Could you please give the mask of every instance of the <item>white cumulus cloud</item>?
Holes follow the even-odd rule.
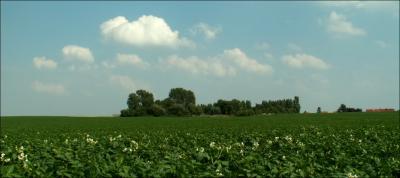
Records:
[[[66,59],[73,60],[77,60],[85,62],[90,63],[94,62],[94,58],[90,49],[75,45],[66,45],[62,50],[63,54]]]
[[[366,35],[366,31],[364,29],[357,27],[356,27],[343,15],[339,14],[334,11],[332,11],[329,16],[328,20],[327,29],[328,31],[337,35],[346,35],[361,36]]]
[[[298,45],[294,43],[289,43],[288,46],[289,50],[295,52],[301,52],[302,50],[302,48]]]
[[[38,81],[34,81],[32,85],[33,90],[39,92],[52,94],[56,94],[58,95],[63,94],[65,93],[65,89],[63,85],[59,84],[57,84],[43,83]]]
[[[224,50],[224,52],[223,54],[226,59],[231,60],[238,66],[243,69],[248,71],[262,74],[266,73],[267,74],[271,74],[273,71],[272,67],[266,64],[262,64],[260,63],[256,60],[249,57],[242,51],[238,48],[233,48],[235,49]]]
[[[33,60],[33,65],[38,69],[56,69],[57,67],[57,63],[51,59],[49,59],[43,56],[44,57],[34,57]]]
[[[270,44],[266,42],[261,42],[263,43],[257,43],[255,46],[256,49],[259,50],[266,50],[270,49],[271,45]]]
[[[330,68],[329,67],[329,65],[325,62],[323,60],[311,55],[306,54],[302,53],[304,54],[287,55],[283,56],[282,59],[283,62],[290,67],[302,69],[300,68],[310,68],[322,70]]]
[[[375,42],[379,47],[384,48],[388,47],[388,44],[385,42],[380,40],[376,40]]]
[[[101,62],[101,66],[102,66],[107,69],[112,69],[116,67],[116,65],[112,63],[106,61],[102,61],[104,62]]]
[[[266,53],[268,52],[264,53],[264,55],[265,59],[269,60],[273,60],[274,58],[274,56],[270,53]]]
[[[220,27],[215,27],[211,26],[208,24],[201,22],[197,24],[190,30],[193,34],[202,34],[206,39],[211,40],[216,38],[217,34],[221,33],[222,32],[222,28]]]
[[[234,67],[227,65],[221,64],[223,63],[219,60],[211,59],[204,60],[199,58],[195,56],[187,57],[189,58],[184,58],[174,55],[172,55],[167,58],[164,62],[170,67],[175,67],[182,70],[195,74],[214,75],[219,77],[232,76],[236,74],[236,71]]]
[[[397,12],[398,14],[399,8],[399,2],[397,1],[321,1],[320,3],[325,6],[330,7],[341,8],[353,10],[353,9],[357,9],[369,11],[391,12]]]
[[[216,56],[203,59],[196,56],[186,57],[180,57],[176,55],[173,55],[161,61],[163,66],[172,67],[194,74],[212,75],[220,77],[232,76],[236,75],[239,70],[244,70],[251,73],[264,74],[271,74],[273,71],[272,67],[266,64],[262,64],[258,62],[258,61],[247,56],[244,52],[237,48],[225,50],[222,54]]]
[[[151,91],[151,86],[150,88],[147,84],[140,81],[135,80],[128,76],[124,75],[111,75],[109,78],[110,83],[113,85],[121,88],[128,91],[134,91],[139,89],[143,89]]]
[[[148,66],[149,65],[148,63],[143,61],[144,60],[137,55],[133,54],[122,54],[118,53],[116,59],[117,63],[121,65],[126,65],[124,64],[131,65],[141,67],[143,68]]]
[[[187,39],[179,36],[179,31],[173,31],[163,18],[158,17],[150,15],[143,15],[138,19],[134,21],[129,22],[126,17],[120,16],[113,18],[105,22],[100,25],[101,34],[107,39],[110,39],[122,43],[141,47],[146,46],[155,46],[170,47],[174,48],[179,47],[193,47],[194,43]]]

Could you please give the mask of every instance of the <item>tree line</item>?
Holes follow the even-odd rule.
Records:
[[[341,104],[337,111],[337,112],[341,113],[339,112],[362,112],[362,109],[360,108],[356,108],[348,107],[344,104]]]
[[[127,102],[128,108],[121,110],[120,117],[145,116],[162,116],[166,115],[179,116],[204,115],[228,115],[245,116],[256,115],[267,113],[300,113],[300,108],[299,97],[294,97],[294,99],[287,99],[271,101],[264,101],[260,104],[256,104],[253,107],[249,100],[242,101],[237,99],[227,100],[219,99],[217,102],[209,104],[204,104],[196,105],[196,98],[194,93],[190,90],[179,88],[172,88],[169,93],[168,97],[163,100],[154,100],[154,97],[152,93],[145,90],[138,90],[134,93],[129,94]]]

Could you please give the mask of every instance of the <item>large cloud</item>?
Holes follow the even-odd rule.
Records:
[[[87,63],[91,63],[94,62],[94,58],[89,48],[85,48],[80,46],[74,45],[66,45],[62,50],[63,54],[66,59],[73,60],[77,60],[82,61]]]
[[[311,55],[305,54],[296,54],[294,55],[286,55],[282,57],[282,61],[287,65],[290,67],[295,68],[300,68],[298,69],[305,68],[310,68],[322,70],[330,68],[329,67],[329,65],[325,62],[323,60]]]
[[[35,57],[33,58],[33,62],[34,66],[38,69],[56,69],[57,67],[57,63],[51,59],[49,59],[43,56],[44,57]]]
[[[250,58],[243,52],[237,48],[225,50],[222,54],[210,58],[202,59],[196,56],[186,57],[188,58],[181,57],[174,55],[169,57],[162,61],[169,67],[173,67],[195,74],[213,75],[219,77],[232,76],[236,75],[239,69],[241,69],[251,73],[264,74],[271,74],[273,71],[272,67],[266,64],[262,64],[258,62],[254,59]]]
[[[59,84],[57,84],[43,83],[38,81],[34,81],[32,85],[33,90],[39,92],[47,93],[52,94],[56,94],[58,95],[63,94],[65,93],[65,89],[63,85]]]
[[[347,19],[344,15],[339,14],[334,11],[333,10],[330,14],[328,21],[327,28],[328,31],[338,35],[348,35],[359,36],[366,35],[366,33],[363,29],[356,27],[349,21]]]
[[[190,47],[194,45],[193,43],[185,38],[180,37],[178,31],[173,31],[163,18],[158,17],[150,15],[143,15],[138,19],[134,21],[130,22],[125,17],[121,16],[116,17],[105,22],[101,24],[100,29],[102,34],[106,39],[110,39],[119,42],[131,45],[140,46],[140,47],[147,46],[155,46],[172,47],[174,48],[184,46],[188,46]]]

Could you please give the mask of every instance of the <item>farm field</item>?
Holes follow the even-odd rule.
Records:
[[[400,177],[400,133],[399,112],[392,113],[351,113],[329,114],[285,114],[266,116],[238,117],[146,117],[130,118],[96,117],[1,117],[1,177],[382,177]]]

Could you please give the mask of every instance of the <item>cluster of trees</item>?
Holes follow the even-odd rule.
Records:
[[[228,115],[236,115],[243,116],[254,115],[255,113],[251,105],[251,102],[247,100],[245,101],[241,101],[236,99],[230,100],[225,100],[219,99],[216,103],[205,105],[200,105],[204,114],[211,115],[221,115],[219,114]]]
[[[249,100],[241,101],[236,99],[230,100],[223,100],[221,99],[212,104],[206,104],[196,105],[196,99],[194,94],[191,90],[187,90],[182,88],[174,88],[169,91],[169,96],[163,100],[154,100],[153,94],[144,90],[138,90],[134,93],[129,94],[127,102],[128,108],[121,110],[121,117],[140,116],[150,115],[157,116],[170,115],[179,116],[200,115],[204,114],[209,115],[229,115],[246,116],[265,113],[300,113],[300,108],[299,99],[297,96],[293,99],[288,99],[272,101],[264,101],[260,104],[256,104],[253,108]]]
[[[299,97],[295,96],[294,99],[287,99],[271,101],[262,101],[262,103],[260,104],[256,104],[255,109],[255,110],[257,114],[262,113],[298,113],[300,112],[300,108]]]
[[[201,114],[201,108],[195,105],[195,96],[192,91],[181,88],[175,88],[170,90],[169,97],[163,100],[158,100],[154,101],[154,97],[152,93],[144,90],[137,90],[136,93],[131,93],[128,98],[127,104],[129,108],[121,110],[121,117],[138,116],[151,115],[155,116],[170,115],[184,116],[185,115],[197,115]]]
[[[341,104],[337,111],[338,112],[362,112],[362,109],[360,108],[356,108],[346,107],[346,106],[345,104]]]

